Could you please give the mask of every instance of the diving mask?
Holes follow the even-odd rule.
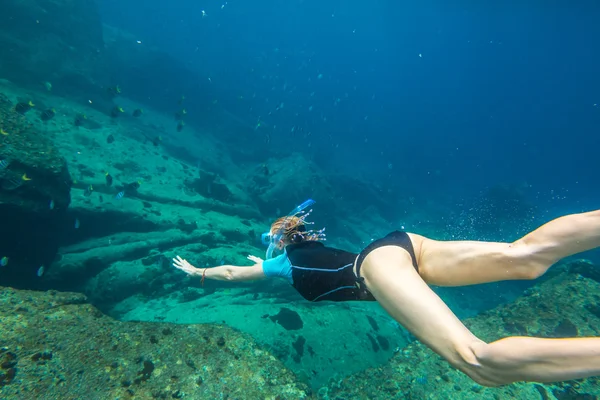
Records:
[[[280,227],[277,231],[273,232],[266,232],[261,235],[261,240],[264,245],[268,246],[266,253],[266,259],[269,259],[273,257],[273,253],[276,248],[283,237],[288,224],[286,220],[284,220]],[[309,199],[304,202],[293,209],[284,219],[289,219],[302,213],[307,214],[308,213],[303,213],[304,210],[315,203],[315,200]]]

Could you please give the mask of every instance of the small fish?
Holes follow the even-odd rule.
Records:
[[[178,102],[179,105],[181,105],[185,99],[185,96],[181,96]]]
[[[109,135],[106,140],[107,140],[107,143],[110,144],[114,142],[115,140],[113,135],[111,134],[109,134]]]
[[[22,186],[23,181],[17,177],[13,176],[6,180],[3,180],[1,184],[2,189],[10,191],[17,189],[21,186]]]
[[[50,120],[51,119],[55,117],[56,111],[54,108],[46,110],[41,114],[40,119],[45,122]]]
[[[143,109],[136,109],[132,112],[132,116],[138,118],[136,117],[140,117],[143,113]]]
[[[9,260],[9,259],[10,258],[5,256],[0,259],[0,266],[2,266],[3,267],[7,265]]]
[[[4,136],[8,136],[9,134],[9,133],[5,131],[6,130],[0,128],[0,134],[2,134]]]
[[[3,159],[1,160],[0,161],[0,170],[6,169],[9,166],[10,162],[4,159]]]
[[[39,267],[36,273],[36,274],[38,277],[42,277],[43,276],[45,271],[45,267],[43,265]]]
[[[52,198],[49,202],[49,209],[52,210],[54,209],[55,205],[55,203],[53,199]]]
[[[160,136],[155,137],[152,141],[153,145],[155,146],[159,146],[162,140],[162,137]]]
[[[123,198],[125,195],[125,191],[123,190],[116,194],[115,199],[119,200]]]
[[[74,223],[74,227],[75,229],[79,229],[80,225],[80,223],[79,219],[75,219]]]
[[[87,197],[91,196],[94,190],[93,186],[91,184],[85,189],[84,194],[84,196]]]
[[[15,107],[15,111],[21,114],[24,114],[30,110],[36,105],[30,101],[26,103],[24,102],[22,102],[18,103]]]
[[[137,182],[133,182],[127,185],[126,184],[125,190],[130,189],[135,191],[136,190],[141,186],[141,182],[139,181],[135,181]]]
[[[52,86],[51,82],[46,81],[45,83],[44,81],[44,86],[48,92],[52,91]]]
[[[113,177],[108,173],[110,172],[106,172],[105,175],[106,184],[107,186],[111,186],[113,182]]]
[[[116,118],[122,113],[124,113],[124,109],[122,107],[116,106],[111,110],[111,116],[112,118]]]
[[[113,96],[116,96],[121,94],[121,89],[119,85],[115,85],[117,86],[109,87],[107,89],[108,93]]]
[[[79,114],[75,117],[74,121],[74,125],[78,127],[83,125],[85,121],[86,119],[87,121],[87,116],[84,114]]]
[[[28,177],[27,177],[26,173],[24,173],[21,178],[24,181],[31,181],[32,179]]]
[[[181,120],[183,119],[186,114],[187,116],[187,111],[186,109],[182,109],[181,111],[175,113],[175,119],[177,120]]]
[[[185,126],[185,122],[181,121],[177,124],[177,132],[181,132]]]

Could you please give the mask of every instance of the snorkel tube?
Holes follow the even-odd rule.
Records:
[[[296,207],[289,213],[288,213],[280,227],[276,232],[267,232],[262,234],[261,237],[262,243],[269,246],[266,252],[266,259],[272,258],[274,250],[276,249],[278,244],[282,238],[286,228],[287,224],[286,220],[297,215],[307,208],[315,203],[315,200],[309,199],[304,202]]]

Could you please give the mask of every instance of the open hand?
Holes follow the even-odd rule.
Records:
[[[259,264],[263,262],[263,259],[260,258],[252,255],[248,255],[247,258],[248,259],[252,261],[257,264]]]
[[[176,268],[181,270],[190,275],[198,275],[200,270],[192,265],[186,260],[181,258],[180,256],[176,256],[173,260],[173,266]]]

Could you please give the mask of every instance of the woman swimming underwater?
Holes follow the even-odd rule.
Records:
[[[248,255],[254,265],[245,267],[227,265],[211,268],[196,268],[177,255],[173,265],[190,275],[210,279],[233,281],[248,281],[276,277],[286,278],[302,296],[311,301],[329,300],[338,301],[377,300],[391,316],[425,344],[479,384],[494,386],[520,381],[550,382],[568,380],[600,375],[600,337],[549,339],[529,337],[509,337],[490,343],[483,342],[469,331],[428,285],[458,286],[509,280],[534,279],[544,274],[551,266],[562,258],[600,246],[600,210],[564,216],[551,221],[512,243],[468,241],[437,241],[416,234],[397,231],[371,243],[359,254],[324,246],[319,240],[323,235],[323,231],[307,231],[305,208],[314,202],[310,200],[295,208],[287,217],[280,218],[273,223],[269,233],[262,236],[269,244],[266,261]],[[274,249],[283,250],[283,254],[270,259]]]

